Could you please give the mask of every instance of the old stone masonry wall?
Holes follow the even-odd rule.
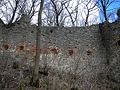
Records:
[[[71,27],[67,28],[63,27],[43,27],[41,31],[42,31],[41,38],[41,51],[40,56],[41,58],[40,63],[43,67],[45,63],[46,64],[49,64],[48,65],[61,70],[71,70],[71,67],[74,73],[74,68],[79,68],[79,73],[91,72],[93,70],[97,70],[99,65],[102,61],[105,61],[105,54],[104,56],[105,51],[104,47],[102,45],[101,40],[101,36],[99,30],[99,25],[93,25],[95,26],[85,27],[80,27],[82,28],[76,27]],[[1,49],[1,53],[5,54],[3,53],[9,52],[11,57],[19,61],[21,58],[25,58],[27,62],[31,62],[33,59],[35,55],[36,49],[36,26],[32,26],[28,24],[25,21],[21,20],[17,22],[12,26],[11,27],[1,26],[1,33],[0,37],[1,43],[0,42]],[[95,68],[95,69],[92,68],[96,67]]]
[[[119,20],[115,22],[110,24],[106,23],[104,23],[100,25],[95,25],[84,27],[42,27],[41,32],[41,39],[40,44],[41,42],[40,65],[42,67],[46,66],[54,68],[62,72],[62,71],[66,72],[70,72],[74,74],[82,76],[85,79],[87,79],[86,86],[87,86],[91,83],[95,82],[99,85],[100,82],[101,84],[103,88],[109,88],[114,84],[115,87],[120,88],[119,86],[120,80],[120,69],[119,71],[120,65],[119,57],[120,47],[119,49],[120,43],[120,24]],[[0,21],[0,60],[4,60],[8,61],[12,63],[12,62],[16,61],[21,63],[21,67],[25,68],[29,66],[33,66],[36,49],[36,31],[37,29],[35,25],[30,25],[28,20],[26,16],[25,16],[21,18],[21,19],[10,26],[4,25],[2,21]],[[101,88],[100,90],[105,90]],[[98,80],[99,82],[98,84],[97,82]],[[99,89],[95,89],[93,90],[97,90]],[[107,85],[108,87],[105,86]]]

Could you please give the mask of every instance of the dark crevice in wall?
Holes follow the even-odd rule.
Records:
[[[106,53],[106,63],[104,64],[109,65],[110,63],[110,61],[111,57],[110,57],[112,54],[110,45],[111,43],[112,38],[111,40],[112,36],[112,30],[110,24],[111,23],[107,23],[105,22],[101,24],[99,24],[99,27],[101,36],[101,40],[103,41],[101,41],[106,51],[105,55]]]
[[[91,50],[87,50],[87,55],[92,55],[92,51]]]
[[[8,50],[9,49],[9,45],[6,44],[2,46],[5,48],[3,49]]]
[[[20,51],[21,50],[24,50],[24,46],[19,46]]]
[[[116,46],[120,46],[120,40],[119,39],[116,43]]]
[[[53,30],[50,30],[50,33],[53,33]]]

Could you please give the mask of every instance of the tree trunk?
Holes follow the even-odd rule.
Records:
[[[33,75],[31,84],[36,87],[39,87],[39,76],[38,78],[39,74],[39,68],[40,54],[40,37],[41,33],[42,19],[42,12],[43,8],[44,0],[41,0],[40,7],[38,15],[38,25],[37,30],[36,34],[37,32],[36,37],[36,50],[35,63]]]
[[[57,13],[56,16],[56,26],[59,26],[59,19],[58,21],[59,17]]]
[[[106,6],[103,6],[103,11],[104,17],[106,22],[108,22],[108,20],[106,10]]]

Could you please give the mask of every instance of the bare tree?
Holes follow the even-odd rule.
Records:
[[[59,1],[55,0],[51,0],[51,2],[48,2],[46,3],[44,13],[46,17],[44,18],[44,22],[46,22],[46,24],[50,26],[50,25],[57,26],[64,26],[68,19],[69,17],[71,21],[70,24],[71,22],[73,27],[76,20],[75,19],[75,18],[77,15],[77,13],[74,18],[73,16],[75,15],[72,15],[78,12],[77,11],[77,5],[74,10],[70,9],[71,5],[70,7],[70,4],[72,0],[66,0],[62,1],[64,0],[61,1],[57,0]]]
[[[96,8],[97,2],[92,1],[94,0],[90,0],[86,2],[85,0],[83,3],[85,6],[86,13],[85,20],[85,26],[89,24],[88,23],[89,16],[93,14],[94,13],[90,13],[97,10],[97,6]]]
[[[69,0],[68,5],[67,3],[67,7],[65,4],[63,4],[68,13],[71,20],[72,25],[74,26],[74,21],[72,16],[73,12],[74,11],[70,12],[68,8],[68,7],[71,0]]]
[[[104,17],[104,20],[108,22],[109,22],[109,17],[108,12],[110,11],[109,7],[114,4],[120,2],[117,0],[98,0],[97,4],[101,11]]]
[[[28,14],[30,17],[31,18],[39,11],[36,11],[36,7],[37,9],[39,5],[38,0],[31,0],[31,4],[32,3],[28,12]],[[29,7],[29,6],[28,5],[28,7]]]
[[[59,26],[59,17],[63,9],[63,3],[61,1],[60,4],[61,4],[59,8],[58,9],[58,5],[56,1],[55,0],[51,0],[52,4],[52,5],[54,9],[55,16],[56,26]]]
[[[50,2],[46,2],[44,7],[44,11],[43,11],[45,16],[44,20],[43,18],[44,25],[53,26],[55,22],[54,19],[54,14],[51,6],[51,2],[49,1]]]
[[[23,13],[24,15],[23,10],[24,12],[26,8],[26,4],[25,6],[27,0],[6,0],[8,1],[3,1],[2,4],[1,9],[0,9],[3,15],[2,14],[2,18],[5,18],[5,23],[6,21],[8,25],[10,25],[14,22],[18,20]]]
[[[81,22],[83,26],[84,25],[86,24],[87,26],[89,23],[92,24],[92,18],[95,18],[93,17],[97,18],[96,15],[97,13],[98,15],[98,8],[96,2],[97,4],[97,2],[93,0],[89,0],[85,1],[87,0],[83,1],[77,0],[76,1],[75,3],[73,0],[51,0],[45,3],[44,12],[45,17],[43,19],[44,25],[53,26],[78,26],[82,25],[80,24]],[[97,19],[96,22],[97,24]],[[93,23],[95,23],[94,21]]]
[[[15,14],[17,10],[19,2],[19,0],[15,0],[15,8],[13,8],[13,13],[10,21],[9,24],[12,24],[13,20],[14,20]],[[9,1],[11,6],[12,8],[12,5],[10,1]]]

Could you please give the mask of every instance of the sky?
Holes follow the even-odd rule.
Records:
[[[116,14],[118,9],[120,8],[120,0],[115,0],[116,1],[109,5],[109,7],[107,8],[107,12],[109,16],[109,22],[114,22],[117,18],[117,14]],[[100,9],[99,14],[99,18],[102,19],[98,21],[102,22],[101,21],[103,22],[104,20],[102,11]],[[113,0],[110,0],[110,2],[113,1]]]
[[[78,22],[76,22],[76,25],[80,26],[84,25],[86,15],[87,11],[87,10],[85,6],[86,2],[84,1],[89,1],[87,0],[79,0],[79,4],[80,3],[78,10],[78,18],[77,16]],[[105,21],[101,19],[103,19],[103,16],[101,12],[97,6],[96,6],[94,11],[90,12],[90,15],[88,19],[89,24],[91,24],[91,23],[95,24],[101,21]],[[110,19],[109,21],[111,22],[117,19],[117,15],[116,14],[117,10],[120,6],[120,3],[116,2],[118,3],[114,3],[110,5],[112,6],[108,7],[108,14],[110,15]],[[68,16],[67,18],[68,13],[64,8],[64,12],[62,12],[62,17],[59,18],[62,19],[62,18],[67,17],[66,19],[65,20],[65,25],[67,26],[71,26],[71,22],[70,24],[71,21],[69,17]],[[78,0],[73,0],[70,2],[70,6],[68,8],[70,12],[75,11],[76,6],[78,2],[77,2]],[[32,18],[34,24],[37,23],[37,14],[36,14],[33,19]],[[89,3],[88,8],[92,6],[93,4],[94,2],[95,4],[95,0],[93,0]],[[43,12],[43,19],[46,18],[45,12]],[[11,13],[10,11],[12,10],[7,9],[8,14],[12,14]],[[49,0],[45,0],[45,5],[48,1],[49,3]],[[75,18],[75,14],[72,14],[72,17]],[[66,1],[64,0],[55,0],[58,1]],[[2,17],[2,18],[5,22],[5,18]],[[85,2],[83,3],[85,4],[81,3],[81,2]],[[58,2],[58,6],[60,5]],[[39,8],[38,6],[37,11]],[[44,23],[46,22],[45,20]]]
[[[101,11],[100,12],[100,8],[96,6],[94,11],[90,12],[90,15],[88,20],[90,25],[90,23],[91,23],[95,24],[99,22],[103,22],[105,20],[101,20],[103,19],[103,15]],[[117,15],[116,14],[117,10],[120,6],[120,1],[118,0],[119,2],[112,3],[108,8],[107,11],[108,9],[108,15],[110,15],[109,21],[112,22],[116,20],[117,19]],[[80,4],[78,10],[79,15],[78,18],[78,23],[77,21],[79,27],[81,25],[84,23],[87,11],[87,10],[84,4],[86,3],[82,4]],[[71,10],[74,10],[78,2],[77,3],[78,0],[72,0],[70,3],[70,7],[68,7],[71,12],[73,11]],[[70,23],[69,25],[67,24],[71,22],[70,19],[71,18],[67,18],[66,21],[65,21],[68,26],[71,25]],[[91,0],[90,4],[87,6],[91,7],[96,0]],[[79,0],[79,2],[79,3],[87,1],[86,2],[90,1],[88,0]],[[61,14],[65,15],[68,14],[67,11],[64,11],[65,12]],[[35,16],[34,24],[37,20],[37,17]],[[49,2],[51,0],[45,0],[45,3]],[[46,17],[43,13],[43,18],[47,18]],[[64,0],[55,0],[58,1],[66,1]],[[76,15],[74,14],[71,16],[73,17]],[[109,0],[111,1],[113,0]],[[59,4],[58,5],[59,7]]]

